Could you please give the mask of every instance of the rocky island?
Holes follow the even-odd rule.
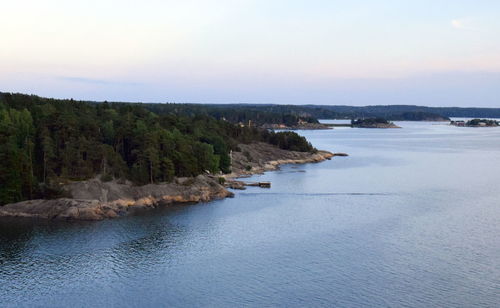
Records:
[[[351,121],[351,125],[352,127],[361,128],[401,128],[392,122],[390,122],[383,118],[367,118],[365,119],[361,119],[353,120]]]
[[[495,120],[485,119],[473,119],[471,120],[465,121],[461,120],[453,121],[450,122],[450,125],[452,125],[460,127],[498,127],[500,124],[499,122]]]

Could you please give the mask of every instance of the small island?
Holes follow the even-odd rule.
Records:
[[[455,121],[451,121],[450,124],[455,126],[462,127],[497,127],[500,125],[498,121],[494,120],[486,119],[471,119],[473,120],[465,121],[461,120]]]
[[[361,119],[351,120],[351,127],[360,128],[401,128],[392,122],[390,122],[383,118],[367,118],[365,119]]]

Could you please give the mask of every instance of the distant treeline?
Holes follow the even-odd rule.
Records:
[[[500,108],[471,108],[449,107],[431,107],[407,105],[381,105],[356,107],[358,106],[328,105],[280,105],[258,104],[173,104],[145,104],[148,109],[158,113],[165,113],[172,112],[185,115],[204,114],[212,116],[218,119],[225,119],[231,122],[248,124],[249,119],[256,127],[265,124],[284,124],[288,126],[295,126],[300,120],[311,123],[317,123],[319,119],[335,119],[382,118],[392,121],[445,121],[452,117],[495,118],[500,118]]]
[[[234,104],[225,105],[215,104],[159,104],[146,103],[141,105],[147,109],[158,114],[173,114],[185,116],[204,115],[211,116],[219,120],[225,120],[234,123],[239,123],[244,125],[259,126],[266,124],[284,124],[288,126],[294,126],[298,124],[299,120],[310,123],[318,123],[317,119],[306,112],[299,112],[286,106],[276,105],[256,105]]]
[[[262,129],[234,124],[228,121],[219,120],[203,111],[189,113],[186,108],[180,112],[169,110],[173,105],[164,105],[120,103],[96,103],[67,100],[48,99],[30,95],[0,93],[0,204],[41,197],[48,198],[57,196],[59,184],[72,180],[84,180],[100,174],[103,181],[115,178],[127,179],[139,184],[169,181],[175,176],[194,176],[207,171],[229,173],[231,164],[230,151],[238,151],[239,143],[265,142],[277,145],[281,148],[299,151],[313,151],[314,149],[306,139],[294,133],[275,133]]]
[[[306,122],[315,123],[320,119],[348,119],[371,118],[383,118],[392,121],[438,121],[449,120],[448,116],[432,110],[426,110],[430,107],[406,106],[369,106],[363,107],[341,106],[311,105],[222,105],[214,106],[206,105],[208,109],[215,108],[220,108],[232,110],[252,110],[267,113],[279,113],[290,116],[291,115]],[[281,124],[282,122],[276,120],[275,124]]]
[[[500,108],[482,108],[442,107],[432,107],[408,105],[383,105],[356,107],[357,106],[342,106],[311,106],[311,109],[317,111],[310,114],[318,118],[339,118],[382,117],[391,120],[419,120],[423,118],[429,118],[433,116],[440,116],[444,118],[455,117],[466,117],[489,118],[500,118]],[[333,111],[337,115],[332,115]]]
[[[446,107],[431,107],[408,105],[383,105],[365,106],[321,105],[281,105],[259,104],[219,104],[215,105],[169,104],[146,104],[152,108],[156,108],[170,110],[176,110],[176,112],[196,114],[201,112],[219,118],[225,117],[229,121],[247,123],[250,119],[255,125],[270,124],[285,124],[289,126],[295,125],[299,119],[311,123],[317,123],[317,119],[335,119],[382,118],[392,121],[434,121],[447,120],[451,117],[494,118],[500,118],[500,108],[476,108]]]

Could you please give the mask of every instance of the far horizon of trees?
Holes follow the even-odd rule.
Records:
[[[284,124],[288,126],[294,126],[298,124],[300,120],[309,123],[318,123],[318,120],[307,113],[297,113],[285,106],[281,106],[277,105],[269,106],[234,104],[223,105],[219,104],[177,104],[173,103],[161,104],[155,104],[148,103],[140,105],[156,114],[173,114],[185,116],[204,115],[211,116],[219,120],[224,120],[236,124],[241,124],[259,127],[268,124]]]
[[[241,123],[247,125],[250,123],[255,126],[261,126],[265,124],[284,124],[287,126],[296,126],[300,120],[310,123],[319,123],[318,119],[337,119],[368,118],[384,118],[393,121],[431,121],[450,120],[446,115],[442,115],[448,109],[437,112],[430,110],[434,107],[404,106],[367,106],[363,107],[349,106],[307,105],[234,104],[142,104],[147,108],[157,113],[174,113],[182,115],[188,115],[201,114],[210,115],[218,119],[223,119],[235,123]]]

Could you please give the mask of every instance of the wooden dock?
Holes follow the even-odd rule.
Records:
[[[270,188],[271,186],[271,182],[244,182],[245,186],[254,186],[264,188]]]
[[[236,180],[232,180],[228,181],[224,184],[225,186],[233,189],[237,189],[244,190],[247,186],[251,186],[265,188],[271,188],[271,182],[248,182]]]

